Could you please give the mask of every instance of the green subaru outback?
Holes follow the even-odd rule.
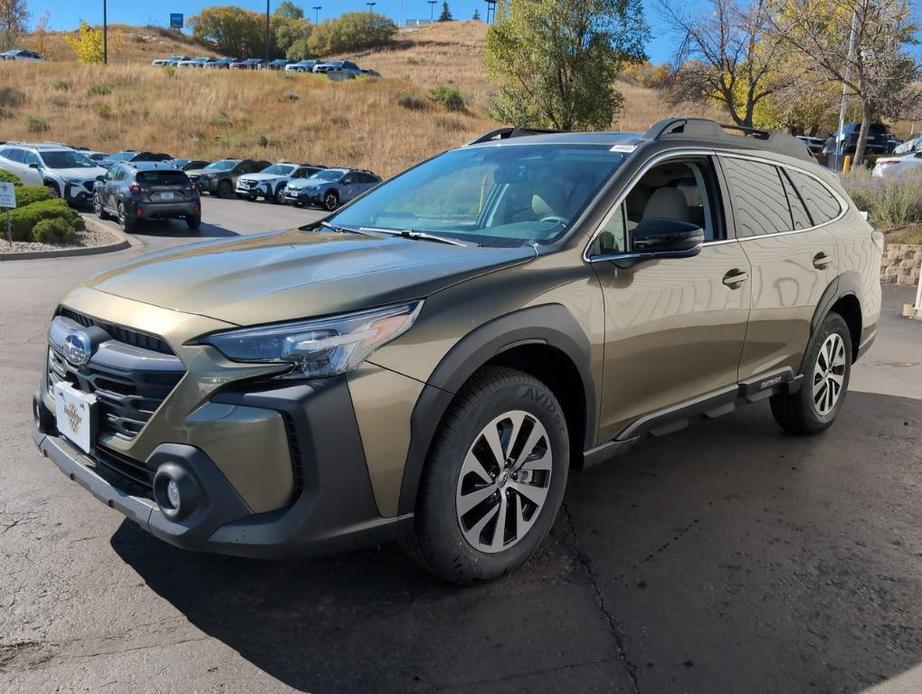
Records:
[[[851,366],[871,345],[879,323],[882,235],[873,231],[832,174],[818,166],[798,139],[755,131],[736,136],[711,121],[676,118],[657,123],[645,133],[540,133],[505,128],[419,164],[352,202],[314,226],[178,248],[136,259],[92,277],[64,298],[49,327],[47,360],[34,404],[37,444],[69,477],[155,535],[180,547],[254,557],[329,552],[398,538],[415,562],[457,583],[497,577],[518,567],[542,544],[560,507],[569,474],[621,455],[644,438],[766,398],[780,427],[794,434],[817,434],[832,425],[844,404]]]

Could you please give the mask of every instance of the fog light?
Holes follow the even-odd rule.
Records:
[[[155,474],[153,488],[155,500],[161,512],[171,521],[178,521],[192,514],[201,507],[204,499],[204,493],[197,479],[184,467],[176,463],[171,462],[160,465]]]

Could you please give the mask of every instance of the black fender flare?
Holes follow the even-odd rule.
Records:
[[[495,318],[472,331],[452,347],[435,368],[418,398],[411,417],[411,439],[403,474],[398,513],[402,514],[414,512],[419,483],[432,441],[444,415],[457,393],[474,373],[493,358],[515,347],[531,344],[547,345],[560,351],[570,359],[580,374],[585,398],[586,417],[583,450],[592,446],[596,422],[596,391],[591,369],[591,346],[589,338],[568,309],[559,304],[547,304],[523,309]]]
[[[842,298],[850,295],[856,297],[860,306],[862,293],[860,275],[854,271],[847,271],[839,275],[831,281],[818,302],[811,321],[810,330],[811,338],[829,313],[832,307]],[[803,373],[804,365],[802,362],[799,373]],[[853,345],[854,350],[858,350],[858,345]]]

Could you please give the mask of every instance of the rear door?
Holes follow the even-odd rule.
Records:
[[[752,301],[748,332],[740,364],[740,380],[788,368],[797,374],[810,334],[811,321],[822,294],[837,275],[837,252],[834,238],[819,217],[813,218],[804,199],[804,192],[795,181],[820,185],[817,179],[797,167],[782,166],[770,161],[727,154],[720,156],[721,167],[730,193],[736,234],[752,266]],[[837,202],[835,217],[841,216]]]

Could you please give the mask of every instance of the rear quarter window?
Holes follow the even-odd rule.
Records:
[[[811,176],[791,169],[790,173],[791,179],[800,194],[815,225],[819,225],[837,218],[842,212],[841,206],[835,195],[825,186]]]

